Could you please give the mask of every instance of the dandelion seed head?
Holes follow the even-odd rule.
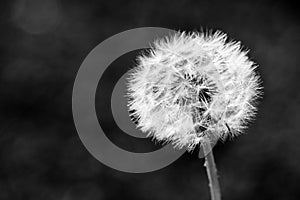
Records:
[[[226,34],[218,31],[214,33],[191,33],[179,32],[172,36],[157,40],[150,49],[149,53],[138,56],[136,66],[132,69],[128,79],[128,106],[131,116],[139,128],[158,141],[170,142],[180,149],[184,147],[191,152],[196,145],[207,140],[216,139],[223,139],[239,135],[246,127],[247,122],[253,118],[256,110],[255,103],[261,92],[260,79],[254,69],[258,66],[248,58],[247,51],[242,50],[241,43],[232,41],[228,43]]]

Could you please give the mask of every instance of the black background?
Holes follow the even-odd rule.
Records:
[[[157,1],[103,1],[16,0],[12,1],[1,1],[0,12],[0,164],[0,200],[13,199],[74,200],[114,199],[151,200],[170,199],[174,200],[191,199],[210,199],[203,160],[198,160],[196,152],[192,154],[186,153],[171,165],[158,171],[144,174],[129,174],[113,170],[101,164],[89,154],[79,139],[73,122],[71,103],[73,83],[78,69],[86,56],[94,47],[107,38],[122,31],[137,27],[152,26],[189,31],[207,29],[219,29],[227,33],[230,38],[242,41],[246,49],[251,49],[249,56],[260,65],[259,70],[264,84],[264,97],[260,104],[256,120],[249,124],[246,134],[232,140],[220,143],[215,148],[215,156],[219,172],[223,199],[300,199],[300,145],[299,110],[300,106],[299,85],[299,51],[300,31],[298,9],[295,1],[212,1],[185,1],[181,0]],[[139,142],[124,136],[109,118],[103,120],[108,132],[114,132],[110,138],[118,145],[137,151],[146,151],[144,146],[156,148],[150,141]],[[113,87],[115,78],[120,76],[119,67],[132,67],[136,51],[125,55],[112,64],[116,70],[109,71],[102,80]],[[107,106],[109,102],[97,101],[97,112],[101,112],[101,107]],[[110,95],[104,90],[98,90],[97,95]]]

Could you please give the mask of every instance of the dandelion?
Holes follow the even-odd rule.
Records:
[[[259,77],[255,71],[257,65],[247,57],[247,52],[242,49],[240,42],[228,41],[226,34],[218,31],[213,34],[211,33],[195,32],[191,33],[179,32],[172,36],[155,41],[148,53],[140,55],[137,59],[137,65],[131,71],[128,81],[128,95],[129,99],[128,106],[130,115],[140,129],[156,140],[171,143],[177,148],[185,148],[189,151],[193,151],[198,144],[202,145],[207,152],[206,163],[211,183],[215,188],[210,189],[219,190],[216,176],[216,172],[212,155],[209,151],[210,145],[213,141],[221,140],[239,135],[246,127],[247,122],[254,117],[256,109],[255,104],[261,90]],[[219,192],[214,190],[213,199],[220,199]]]

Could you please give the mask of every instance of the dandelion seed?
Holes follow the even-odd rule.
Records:
[[[150,133],[147,135],[159,141],[170,142],[179,148],[186,148],[191,151],[200,143],[212,139],[224,139],[230,136],[239,135],[245,128],[248,121],[252,119],[255,114],[255,100],[260,96],[260,79],[255,71],[256,65],[247,57],[247,51],[242,50],[240,42],[227,42],[227,35],[218,31],[214,34],[198,33],[188,33],[183,32],[156,41],[148,54],[140,55],[137,60],[138,64],[132,69],[128,82],[128,91],[130,115],[141,130]]]

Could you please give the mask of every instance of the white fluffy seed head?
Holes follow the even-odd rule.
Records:
[[[137,58],[138,63],[131,71],[128,81],[128,95],[129,101],[128,105],[131,117],[135,120],[137,127],[158,141],[170,142],[179,148],[186,147],[190,152],[199,143],[214,139],[222,139],[240,134],[249,120],[255,115],[255,101],[261,93],[260,79],[255,70],[256,66],[247,56],[247,52],[242,50],[239,42],[227,42],[227,35],[218,31],[214,34],[204,33],[179,33],[156,41],[147,54],[141,55]]]

